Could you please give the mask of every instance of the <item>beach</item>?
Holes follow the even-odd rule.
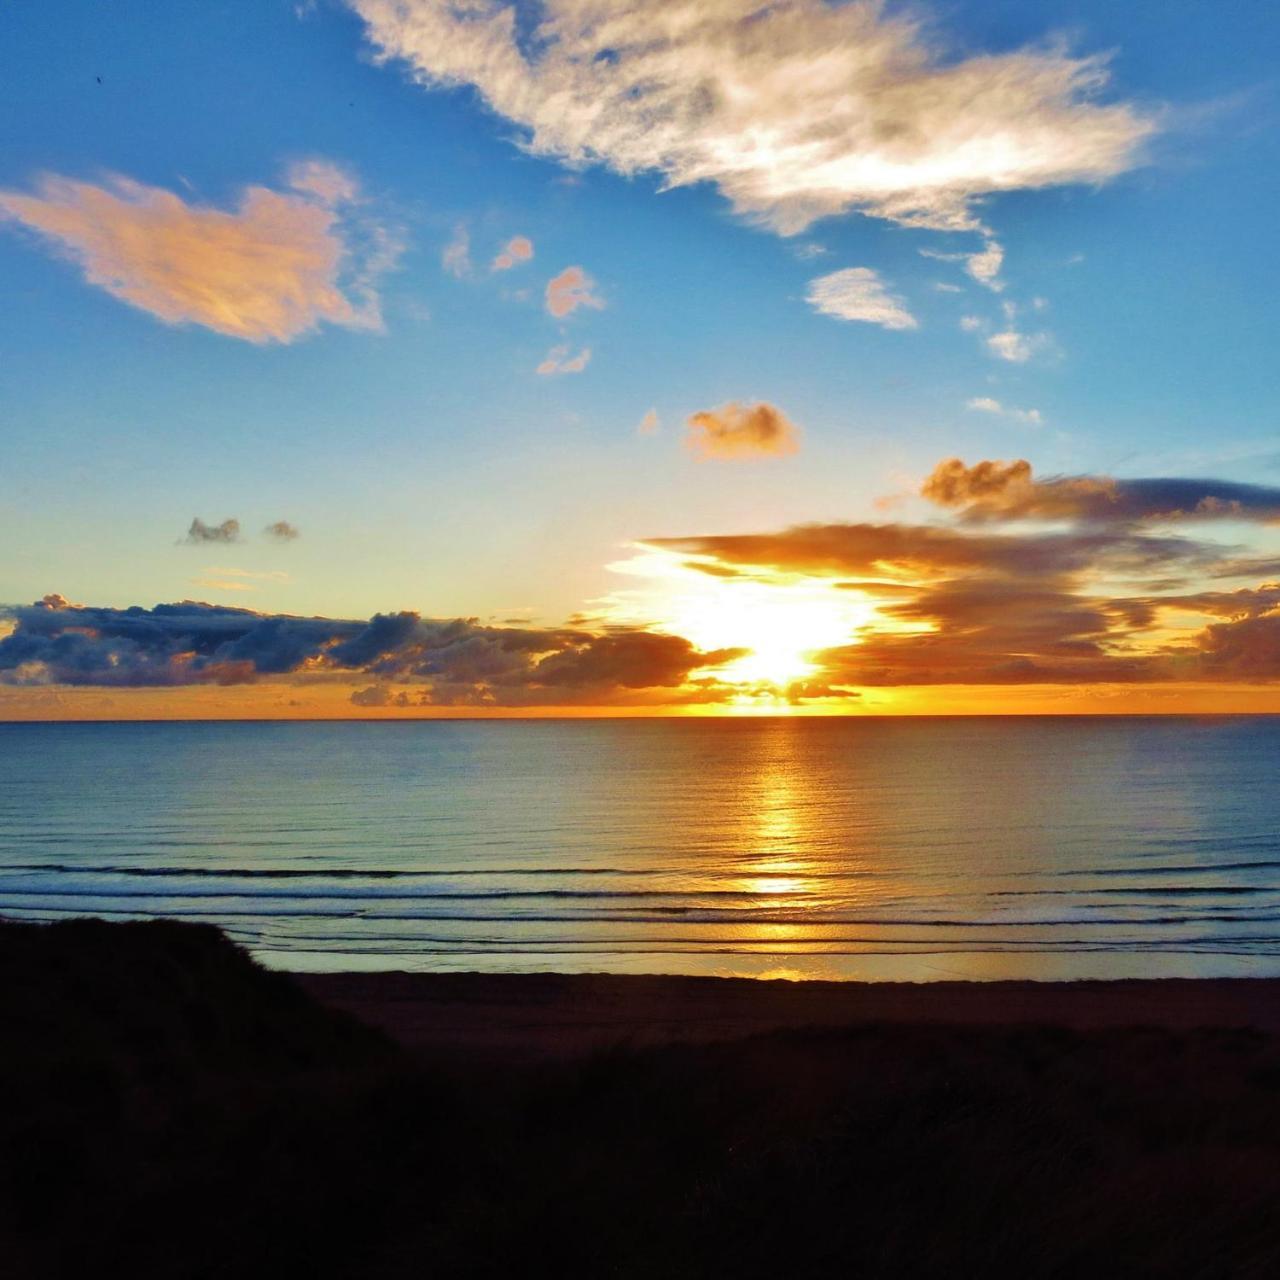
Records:
[[[1187,1031],[1199,1028],[1250,1028],[1270,1034],[1280,1033],[1280,979],[1087,981],[1059,983],[1019,982],[870,983],[594,974],[422,974],[388,973],[296,975],[296,982],[315,1000],[382,1031],[409,1050],[431,1054],[529,1058],[569,1058],[612,1048],[731,1041],[778,1032],[872,1024],[888,1026],[1049,1027],[1082,1032],[1134,1027]]]
[[[341,1277],[584,1275],[717,1277],[856,1272],[869,1276],[1271,1276],[1280,1258],[1280,984],[1266,980],[1087,983],[859,984],[579,975],[289,975],[263,969],[209,925],[83,921],[0,927],[0,1232],[9,1276],[34,1279],[126,1268],[134,1277],[302,1274]]]

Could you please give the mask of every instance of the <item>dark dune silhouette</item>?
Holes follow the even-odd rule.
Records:
[[[1040,990],[1052,1026],[1027,1021],[1037,1004],[991,987],[951,993],[970,1019],[929,1020],[925,1002],[893,1019],[890,990],[858,1009],[816,989],[726,984],[718,1023],[713,984],[679,990],[663,979],[443,978],[293,979],[261,970],[210,926],[75,921],[54,926],[0,925],[0,1242],[6,1276],[568,1276],[681,1277],[858,1274],[876,1276],[1272,1276],[1280,1260],[1280,1043],[1241,1016],[1274,1004],[1274,983],[1143,984],[1158,1026],[1125,1026],[1124,1000],[1092,1019],[1055,987]],[[382,987],[380,1021],[404,1043],[351,1017],[363,982],[366,1002]],[[691,1039],[695,1005],[711,1020]],[[608,1026],[636,1043],[606,1045]],[[1235,1025],[1188,1027],[1216,1014]],[[753,990],[767,1011],[751,1014]]]

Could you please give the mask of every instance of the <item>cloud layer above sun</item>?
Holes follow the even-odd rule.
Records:
[[[732,574],[750,582],[823,580],[875,601],[875,616],[853,636],[815,657],[815,676],[834,685],[859,687],[952,684],[1071,684],[1280,679],[1280,543],[1273,554],[1243,554],[1240,544],[1207,539],[1212,524],[1231,530],[1241,522],[1273,524],[1280,520],[1280,488],[1180,478],[1124,480],[1101,476],[1035,478],[1027,462],[974,464],[952,459],[940,463],[922,485],[922,497],[959,513],[958,524],[836,523],[808,525],[767,533],[653,539],[649,545],[719,579]]]
[[[523,128],[528,149],[576,165],[599,163],[624,174],[655,172],[671,187],[712,181],[739,211],[786,235],[801,232],[817,219],[855,210],[907,224],[952,230],[977,228],[976,199],[992,193],[1105,180],[1135,165],[1154,120],[1131,104],[1101,100],[1108,78],[1105,61],[1052,45],[970,57],[949,57],[936,34],[867,0],[836,5],[810,0],[763,6],[748,0],[640,0],[622,7],[611,0],[547,0],[532,10],[532,25],[514,4],[490,0],[349,0],[382,57],[402,60],[422,83],[433,88],[472,86],[497,115]]]
[[[21,223],[81,268],[86,281],[169,324],[196,324],[228,336],[258,343],[288,343],[326,323],[357,329],[378,329],[382,322],[376,279],[394,263],[401,247],[396,237],[382,225],[348,217],[359,195],[356,180],[337,167],[317,160],[293,166],[286,191],[250,185],[231,210],[188,201],[173,192],[114,174],[99,184],[46,174],[29,193],[0,189],[0,219]]]

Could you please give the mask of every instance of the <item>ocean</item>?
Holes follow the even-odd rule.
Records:
[[[882,980],[1280,975],[1280,718],[817,718],[663,719],[659,720],[0,724],[0,916],[24,920],[175,917],[216,923],[267,965],[298,971],[366,969],[689,973]]]

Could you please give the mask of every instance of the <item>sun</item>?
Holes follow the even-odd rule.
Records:
[[[749,652],[713,670],[718,679],[767,696],[782,694],[792,685],[813,678],[818,669],[813,659],[819,651],[855,642],[857,632],[874,617],[874,607],[866,595],[842,588],[829,578],[780,576],[775,572],[736,570],[727,576],[723,567],[706,557],[678,556],[660,549],[642,547],[636,556],[608,567],[634,580],[637,584],[614,593],[603,602],[611,621],[637,624],[683,636],[703,651],[744,647]]]

